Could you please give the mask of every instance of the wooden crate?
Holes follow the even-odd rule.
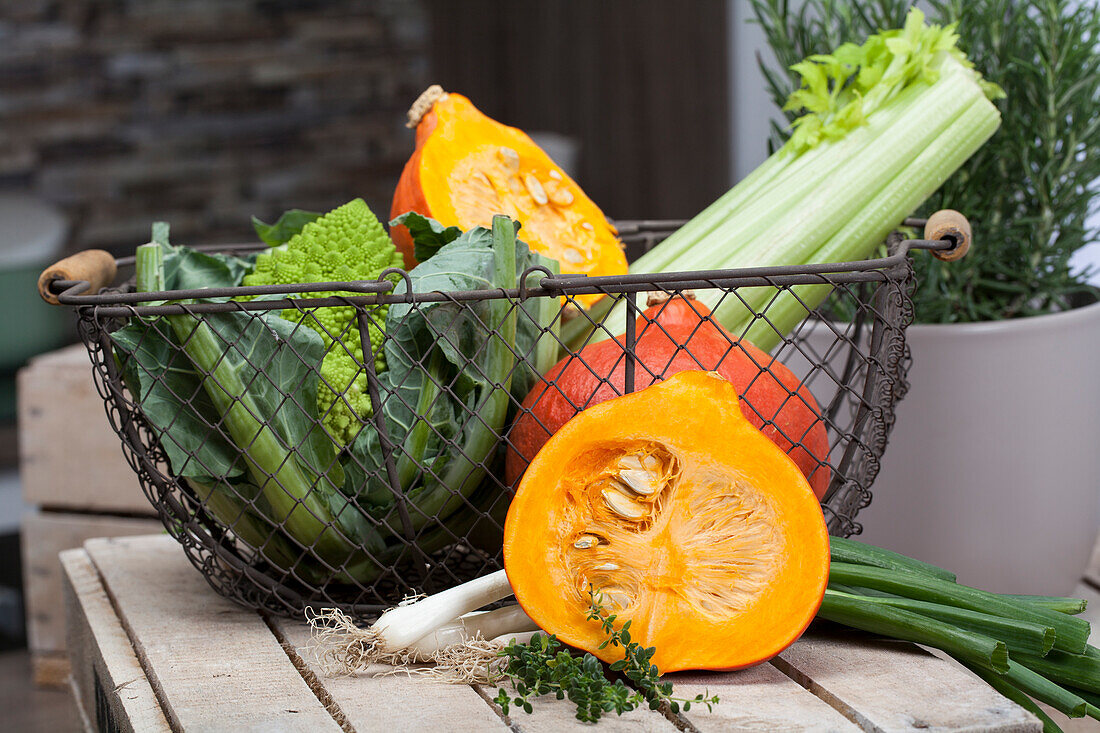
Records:
[[[69,666],[65,643],[61,575],[58,552],[79,546],[90,537],[145,534],[161,530],[154,509],[141,490],[137,476],[124,459],[120,440],[109,425],[103,400],[95,389],[90,359],[84,346],[77,344],[33,358],[17,375],[18,453],[21,485],[25,502],[40,509],[22,520],[21,539],[27,636],[35,683],[45,686],[66,686]]]
[[[69,660],[65,642],[65,617],[62,592],[62,570],[58,554],[65,550],[80,547],[90,538],[132,535],[147,535],[162,530],[159,519],[119,517],[57,512],[38,512],[24,517],[21,524],[21,541],[27,638],[34,682],[45,687],[60,687],[68,684]]]
[[[302,622],[269,618],[241,608],[214,593],[171,538],[160,536],[87,541],[82,549],[62,552],[73,691],[90,729],[128,731],[226,731],[249,730],[308,731],[563,731],[591,729],[575,721],[569,701],[539,699],[533,716],[519,712],[505,717],[490,700],[496,690],[425,682],[402,676],[325,677],[313,660],[308,629]],[[603,719],[598,729],[610,731],[846,730],[1040,731],[1039,721],[960,668],[909,644],[884,641],[860,633],[811,633],[772,661],[741,672],[669,675],[679,693],[690,696],[705,690],[722,698],[712,712],[696,708],[671,718],[647,709]]]
[[[95,388],[91,363],[85,347],[78,344],[34,358],[17,374],[17,399],[20,472],[25,502],[33,505],[72,512],[96,512],[120,515],[153,515],[154,511],[141,489],[136,475],[124,459],[120,440],[109,425],[104,402]]]

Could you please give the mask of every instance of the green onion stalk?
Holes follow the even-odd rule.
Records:
[[[1087,643],[1091,625],[1074,615],[1086,609],[1084,600],[1058,597],[997,594],[960,584],[947,571],[856,541],[832,537],[830,583],[817,617],[874,633],[923,644],[946,652],[1011,700],[1025,707],[1039,718],[1048,732],[1060,729],[1035,701],[1044,703],[1070,717],[1100,717],[1100,650]]]

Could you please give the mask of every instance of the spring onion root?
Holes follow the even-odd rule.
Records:
[[[503,569],[430,596],[403,603],[387,611],[369,628],[359,628],[353,619],[337,609],[312,610],[306,615],[313,632],[313,651],[325,673],[337,675],[355,674],[378,662],[391,665],[394,669],[446,681],[459,682],[489,681],[483,676],[496,674],[498,652],[513,639],[539,630],[519,605],[514,604],[487,611],[476,610],[504,599],[513,593]],[[411,668],[420,663],[434,663],[434,668]]]

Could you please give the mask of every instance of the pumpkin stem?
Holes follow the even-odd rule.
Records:
[[[674,297],[673,294],[663,291],[653,291],[648,294],[646,304],[647,308],[662,304]],[[678,293],[679,296],[689,301],[693,301],[697,298],[692,290],[685,290]]]
[[[435,102],[447,96],[447,94],[440,85],[435,84],[428,87],[415,101],[407,112],[407,120],[406,127],[414,129],[418,126],[423,116],[431,109]]]

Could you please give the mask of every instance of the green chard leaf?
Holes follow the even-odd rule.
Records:
[[[321,217],[321,213],[296,209],[292,209],[283,213],[274,224],[267,224],[253,215],[252,220],[253,227],[261,240],[272,247],[281,245],[286,243],[302,230],[305,226]]]
[[[418,262],[424,262],[436,254],[441,247],[459,238],[463,233],[462,228],[455,226],[445,226],[435,220],[417,213],[409,211],[396,217],[389,222],[390,227],[402,225],[406,226],[413,240],[414,246],[414,255]]]

